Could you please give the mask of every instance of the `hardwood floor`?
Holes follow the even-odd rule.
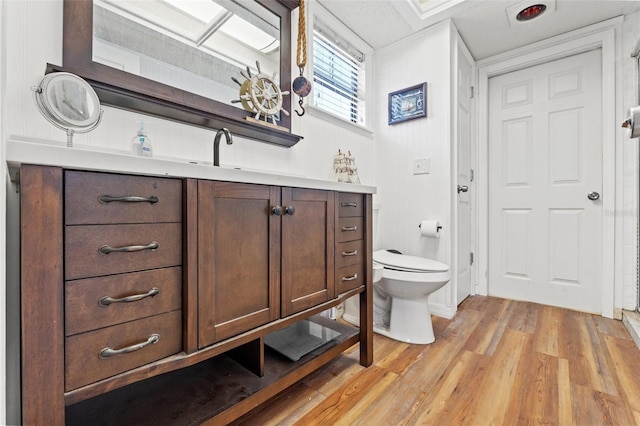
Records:
[[[583,313],[530,303],[475,296],[464,301],[453,320],[432,317],[437,341],[430,345],[409,345],[376,335],[374,342],[374,365],[366,369],[358,364],[358,353],[355,347],[274,399],[238,420],[235,425],[507,425],[534,424],[571,425],[640,425],[640,353],[621,322]]]

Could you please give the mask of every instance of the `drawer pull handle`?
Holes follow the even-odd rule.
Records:
[[[154,196],[147,197],[135,196],[118,196],[104,195],[100,195],[98,198],[101,203],[120,202],[148,202],[154,204],[159,201],[158,197]]]
[[[354,207],[354,208],[358,206],[358,203],[356,202],[341,202],[341,207]]]
[[[159,341],[160,337],[158,334],[152,334],[146,341],[129,346],[124,348],[118,349],[113,349],[108,347],[101,350],[99,354],[100,358],[105,359],[115,355],[125,354],[139,350],[151,344],[155,344]]]
[[[142,246],[143,245],[133,246],[115,247],[111,247],[107,245],[103,245],[103,246],[99,248],[99,252],[104,255],[114,252],[136,252],[138,251],[149,250],[153,251],[159,248],[159,243],[152,241],[150,244]]]
[[[159,288],[153,287],[146,293],[133,295],[121,298],[114,298],[107,296],[104,297],[99,300],[99,305],[103,306],[107,306],[114,303],[125,303],[138,301],[148,297],[152,297],[156,295],[160,292]]]
[[[356,250],[349,252],[343,251],[342,254],[343,257],[352,256],[357,256],[358,254],[358,250]]]
[[[341,228],[342,232],[355,231],[359,230],[358,229],[358,226],[356,225],[351,227],[346,227],[344,226]]]
[[[342,281],[344,282],[348,281],[352,281],[357,280],[358,276],[358,275],[356,272],[353,276],[349,277],[342,277]]]

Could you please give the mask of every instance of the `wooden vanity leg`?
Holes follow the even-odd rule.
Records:
[[[26,425],[64,425],[65,420],[64,389],[64,340],[63,279],[63,176],[61,168],[23,165],[20,173],[21,209],[21,330],[22,345],[21,352],[22,374],[22,423]]]
[[[371,194],[366,194],[364,198],[365,202],[365,224],[366,228],[365,241],[366,248],[365,271],[365,291],[360,294],[360,364],[366,367],[372,365],[373,361],[373,282],[372,255],[373,247],[372,224],[372,216],[373,207]]]
[[[264,377],[264,366],[265,362],[264,353],[264,338],[260,336],[260,338],[249,342],[227,353],[231,358],[256,375],[260,377]]]

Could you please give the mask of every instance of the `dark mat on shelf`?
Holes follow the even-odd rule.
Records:
[[[288,358],[292,361],[298,361],[301,357],[340,336],[341,333],[337,331],[312,321],[306,320],[302,320],[288,327],[269,334],[265,336],[264,341],[265,345]]]

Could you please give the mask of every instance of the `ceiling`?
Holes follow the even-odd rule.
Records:
[[[618,16],[625,15],[640,11],[640,0],[634,0],[476,0],[318,0],[318,2],[374,49],[379,49],[411,35],[440,21],[451,18],[474,58],[478,60],[594,23]],[[541,3],[547,4],[547,11],[534,21],[518,22],[508,17],[516,14],[524,7]]]

